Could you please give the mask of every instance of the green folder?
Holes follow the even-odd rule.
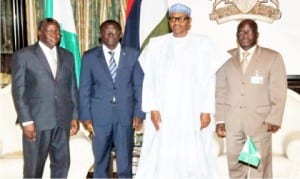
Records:
[[[243,163],[253,166],[257,168],[259,166],[261,159],[260,154],[259,154],[255,145],[251,137],[247,136],[247,140],[243,147],[242,151],[240,153],[239,157],[239,161],[241,161]]]

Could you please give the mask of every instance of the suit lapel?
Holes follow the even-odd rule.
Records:
[[[258,45],[254,52],[251,59],[250,58],[250,62],[247,68],[246,73],[252,73],[253,73],[253,72],[258,65],[257,65],[260,61],[259,55],[260,57],[261,53],[261,49]],[[252,75],[254,74],[250,74]]]
[[[39,43],[36,43],[35,48],[36,48],[35,53],[38,61],[40,61],[42,65],[49,73],[49,75],[53,78],[52,72],[51,71],[50,66],[44,53],[41,48],[38,44]]]
[[[111,79],[111,82],[113,82],[112,77],[110,71],[108,67],[108,64],[107,64],[105,56],[103,50],[102,46],[103,45],[99,46],[99,52],[97,56],[97,59],[98,57],[100,63],[100,67],[102,67],[104,71],[107,76],[107,77]]]
[[[232,57],[232,62],[235,68],[239,71],[241,71],[240,61],[238,49],[235,50],[231,52],[232,56],[231,59]]]
[[[116,81],[118,81],[118,79],[120,76],[121,75],[117,75],[121,73],[121,71],[126,64],[126,56],[127,54],[125,49],[121,48],[121,50],[119,62],[117,70]]]
[[[58,47],[57,48],[57,68],[56,75],[56,79],[58,78],[60,73],[62,72],[63,60],[64,59],[63,56],[64,55],[62,50]]]

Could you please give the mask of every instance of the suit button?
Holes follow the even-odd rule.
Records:
[[[116,98],[114,96],[110,102],[112,104],[116,104]]]
[[[116,87],[113,87],[113,90],[116,90]]]

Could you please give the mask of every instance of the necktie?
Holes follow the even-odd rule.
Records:
[[[117,74],[117,67],[114,57],[114,53],[113,51],[109,51],[109,53],[111,56],[109,63],[109,68],[113,81],[114,82],[115,82],[115,78]]]
[[[57,58],[54,50],[50,50],[49,52],[50,56],[50,59],[48,60],[52,73],[55,79],[57,68]]]
[[[244,52],[243,53],[243,58],[241,64],[242,62],[242,70],[244,74],[247,68],[248,64],[247,56],[248,57],[250,53],[246,51]]]

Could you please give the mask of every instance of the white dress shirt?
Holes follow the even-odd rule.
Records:
[[[54,78],[55,78],[57,69],[57,51],[56,46],[51,49],[44,44],[43,42],[39,41],[39,44],[44,54],[45,55],[52,72]]]
[[[103,50],[107,64],[109,65],[109,63],[111,56],[109,53],[110,51],[114,52],[114,57],[117,67],[119,63],[119,61],[121,50],[121,46],[119,42],[117,46],[114,50],[112,50],[108,48],[103,44]]]

